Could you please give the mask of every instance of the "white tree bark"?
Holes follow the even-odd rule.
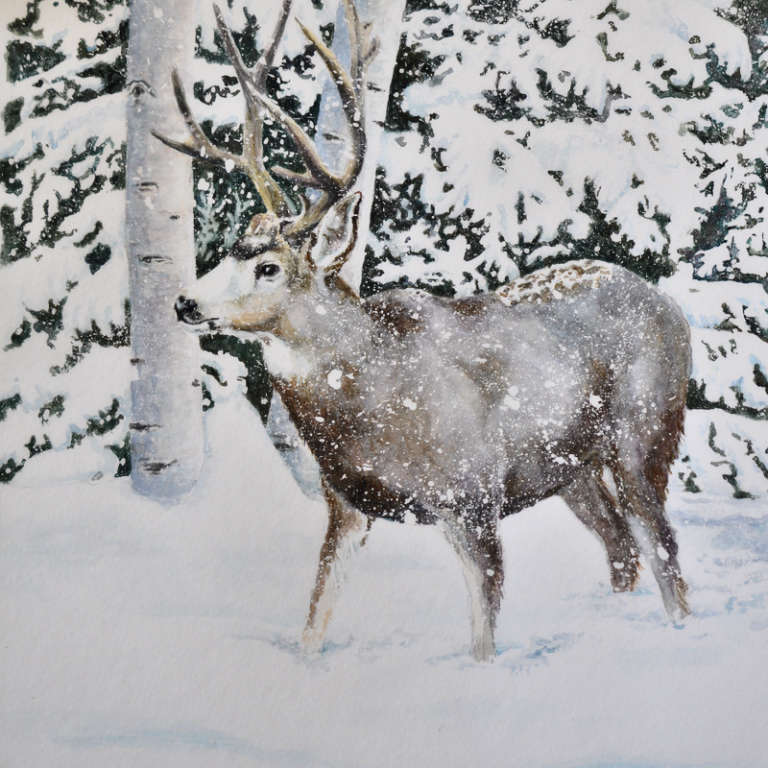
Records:
[[[199,372],[198,342],[177,320],[173,307],[176,297],[196,280],[193,234],[193,198],[191,162],[150,135],[152,128],[171,133],[176,125],[181,136],[184,126],[176,107],[171,84],[171,70],[175,67],[187,74],[191,69],[195,26],[197,22],[196,3],[185,0],[132,0],[127,65],[128,95],[127,118],[127,187],[126,234],[130,279],[132,353],[137,375],[131,386],[132,402],[131,433],[132,481],[135,491],[157,498],[176,498],[195,484],[203,458],[203,435],[200,388],[192,385]]]
[[[359,237],[353,252],[344,268],[347,284],[355,288],[360,285],[374,190],[376,167],[380,161],[379,154],[383,130],[380,124],[385,120],[390,88],[402,31],[405,0],[358,0],[357,7],[361,22],[372,24],[372,35],[379,38],[380,49],[368,68],[365,96],[365,111],[367,147],[363,165],[355,187],[362,195],[359,217]],[[275,392],[271,402],[267,430],[302,490],[311,498],[321,497],[320,476],[317,464],[292,423],[279,396]],[[336,85],[327,77],[323,90],[315,142],[323,159],[328,166],[337,170],[345,165],[344,153],[349,149],[348,130]],[[335,25],[335,33],[332,48],[345,69],[350,65],[350,44],[343,4],[339,3]]]

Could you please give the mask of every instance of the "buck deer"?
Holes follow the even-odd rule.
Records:
[[[218,7],[216,19],[247,104],[242,155],[233,155],[212,144],[193,117],[177,74],[173,77],[178,104],[192,135],[184,143],[158,136],[169,146],[208,161],[233,165],[249,174],[261,195],[267,212],[256,216],[223,263],[197,284],[195,298],[178,297],[178,319],[200,330],[245,331],[262,342],[264,359],[275,389],[319,465],[330,517],[303,639],[308,648],[320,648],[336,592],[335,579],[347,551],[361,544],[374,518],[440,524],[462,563],[470,598],[472,654],[481,661],[494,656],[494,627],[502,595],[503,569],[499,520],[557,494],[604,544],[614,591],[632,590],[638,577],[640,541],[657,580],[667,612],[676,620],[689,613],[675,536],[664,510],[669,469],[682,431],[690,358],[689,326],[674,303],[640,278],[620,267],[586,259],[540,270],[489,294],[457,299],[438,298],[420,290],[391,290],[362,300],[339,275],[357,236],[359,194],[349,195],[361,167],[366,144],[364,113],[364,69],[375,49],[350,0],[344,0],[352,51],[349,72],[342,68],[333,52],[311,31],[302,26],[338,86],[349,128],[350,150],[346,167],[338,174],[325,165],[307,134],[265,94],[265,83],[291,4],[285,0],[275,34],[254,70],[246,70]],[[265,168],[261,138],[264,119],[276,120],[293,140],[307,170],[301,174],[279,167]],[[295,214],[277,179],[320,193]]]

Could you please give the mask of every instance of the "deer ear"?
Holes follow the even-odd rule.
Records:
[[[323,271],[327,278],[334,279],[338,274],[353,251],[355,247],[358,235],[358,219],[361,200],[361,192],[355,192],[337,203],[324,217],[319,234],[318,241],[313,252],[313,258],[316,263],[324,263]]]

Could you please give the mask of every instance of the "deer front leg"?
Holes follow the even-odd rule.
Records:
[[[302,638],[303,645],[306,652],[313,653],[321,650],[325,634],[344,576],[344,567],[351,554],[363,545],[371,525],[371,519],[367,518],[346,502],[323,481],[323,491],[329,508],[329,520],[325,538],[321,548],[315,584],[311,597],[308,616]]]
[[[462,564],[465,581],[469,593],[471,628],[471,652],[476,661],[491,661],[495,655],[494,634],[497,614],[500,607],[503,587],[503,561],[501,543],[498,533],[498,516],[493,513],[484,513],[480,515],[459,513],[455,510],[443,510],[440,515],[446,537],[458,555]]]

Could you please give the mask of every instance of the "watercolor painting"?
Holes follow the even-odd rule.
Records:
[[[2,139],[0,143],[0,614],[0,766],[117,766],[643,768],[755,768],[765,763],[768,671],[768,5],[763,0],[222,0],[5,0],[0,11]]]

